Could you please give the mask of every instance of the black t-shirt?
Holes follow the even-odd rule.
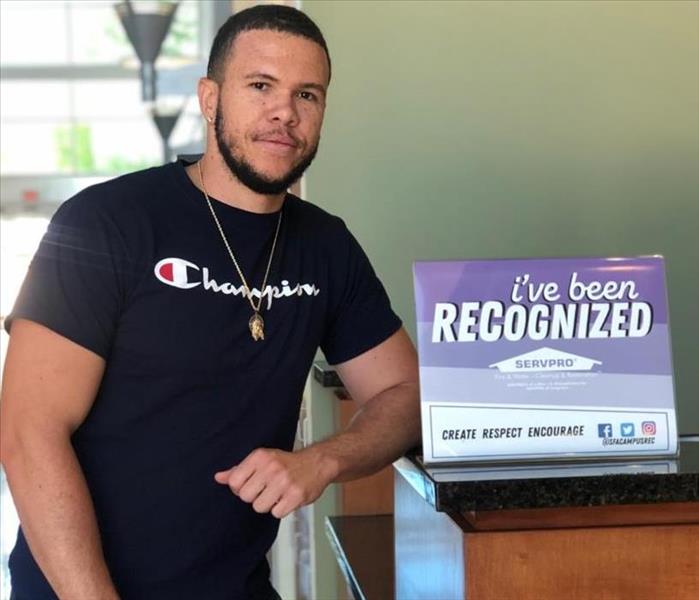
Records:
[[[401,327],[384,290],[360,246],[340,219],[290,194],[285,198],[278,242],[262,304],[266,340],[253,342],[247,325],[253,311],[201,192],[190,181],[181,162],[124,176],[87,189],[59,207],[34,258],[12,314],[7,319],[8,332],[15,317],[38,322],[106,359],[106,370],[93,407],[72,440],[93,500],[108,567],[123,599],[185,599],[220,600],[264,598],[271,592],[265,555],[276,535],[278,520],[268,514],[260,515],[213,479],[214,473],[237,464],[257,447],[292,448],[303,387],[318,345],[332,364],[350,359],[382,342]],[[249,285],[259,294],[279,214],[248,213],[212,199],[214,208]],[[19,598],[56,598],[36,566],[21,531],[10,561],[14,589]]]

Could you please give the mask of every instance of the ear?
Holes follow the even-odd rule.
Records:
[[[217,82],[206,77],[201,77],[198,82],[198,97],[201,113],[210,125],[214,123],[218,104],[219,86]]]

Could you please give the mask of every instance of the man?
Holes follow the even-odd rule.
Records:
[[[133,174],[90,188],[60,206],[41,245],[7,325],[12,334],[5,366],[2,403],[2,458],[22,525],[10,562],[16,600],[190,599],[195,600],[275,599],[264,557],[276,534],[279,519],[318,497],[329,483],[348,480],[379,470],[419,440],[416,355],[366,257],[341,220],[285,192],[311,162],[318,145],[330,75],[330,61],[323,35],[305,15],[289,7],[259,6],[234,15],[222,28],[214,41],[207,74],[198,87],[201,110],[208,124],[206,153],[196,164],[175,163]],[[319,344],[361,409],[346,431],[300,451],[291,453],[303,384]]]

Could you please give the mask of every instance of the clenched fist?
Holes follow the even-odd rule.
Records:
[[[254,510],[259,513],[271,512],[274,517],[281,519],[296,509],[317,499],[335,476],[333,461],[314,448],[310,447],[296,452],[286,452],[281,450],[262,448],[254,450],[242,462],[228,470],[215,473],[215,479],[218,483],[229,486],[232,492],[245,502],[251,503]]]

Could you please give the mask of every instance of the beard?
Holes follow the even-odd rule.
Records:
[[[226,137],[225,130],[225,123],[222,116],[222,108],[219,102],[214,123],[216,141],[220,153],[233,176],[244,185],[256,193],[264,195],[276,195],[284,192],[303,175],[314,159],[318,149],[318,143],[306,154],[296,166],[292,167],[286,175],[276,178],[266,176],[258,171],[243,157],[234,155],[235,142],[230,137]]]

